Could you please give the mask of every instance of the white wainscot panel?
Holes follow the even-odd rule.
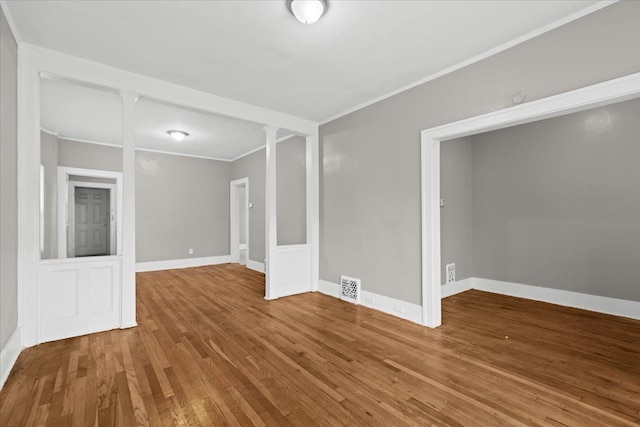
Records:
[[[277,247],[278,257],[277,267],[279,271],[277,275],[278,279],[277,287],[275,291],[276,297],[281,297],[308,292],[312,291],[311,268],[311,246],[306,244],[301,245],[289,245]]]
[[[121,257],[104,257],[100,258],[83,258],[42,261],[40,267],[40,312],[39,343],[113,329],[120,328]]]

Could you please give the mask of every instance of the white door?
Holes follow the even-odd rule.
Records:
[[[110,220],[109,214],[110,208],[110,195],[108,189],[94,188],[76,187],[75,192],[75,253],[76,257],[89,256],[109,255],[109,238],[110,234],[109,230]]]

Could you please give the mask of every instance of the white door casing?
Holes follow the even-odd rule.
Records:
[[[421,134],[421,163],[422,287],[423,324],[433,328],[441,325],[441,291],[440,216],[440,142],[448,140],[546,119],[640,97],[640,73],[635,73],[630,75],[497,111],[424,130]]]

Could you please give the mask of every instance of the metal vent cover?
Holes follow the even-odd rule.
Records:
[[[361,296],[361,280],[357,278],[347,277],[349,276],[341,276],[340,285],[340,299],[346,301],[356,304],[360,304]]]

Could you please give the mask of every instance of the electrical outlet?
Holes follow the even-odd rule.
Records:
[[[401,313],[405,313],[405,308],[404,306],[399,304],[395,304],[394,307],[397,312]]]
[[[374,303],[374,299],[371,297],[366,297],[364,298],[365,304],[369,305],[373,305]]]
[[[446,283],[448,284],[456,281],[455,264],[456,263],[446,264]]]
[[[194,253],[194,252],[193,248],[189,248],[188,253],[190,254],[188,255],[193,255]]]

